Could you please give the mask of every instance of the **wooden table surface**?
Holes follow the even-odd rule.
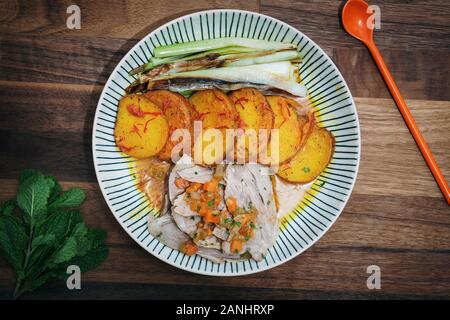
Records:
[[[37,168],[62,180],[64,187],[79,186],[87,190],[87,200],[83,207],[83,213],[88,224],[108,230],[109,258],[99,268],[83,275],[81,291],[67,291],[64,281],[51,283],[25,298],[209,298],[290,298],[450,298],[450,211],[391,98],[366,49],[343,31],[339,21],[339,13],[344,1],[328,0],[303,1],[285,0],[185,0],[49,1],[28,1],[0,0],[0,201],[12,197],[16,192],[18,173],[25,168]],[[102,196],[96,181],[91,151],[91,132],[95,108],[103,86],[115,66],[131,47],[145,35],[163,23],[186,13],[212,8],[237,8],[260,12],[281,19],[305,33],[327,52],[342,72],[355,99],[362,130],[362,155],[357,183],[346,207],[339,219],[320,241],[295,259],[268,271],[243,277],[221,278],[201,276],[179,270],[158,260],[133,242],[112,216]],[[450,181],[450,2],[443,0],[424,1],[412,0],[399,4],[393,0],[371,1],[381,7],[381,29],[375,33],[376,41],[443,172]],[[8,299],[14,285],[13,274],[4,261],[0,258],[0,297]],[[81,7],[81,30],[66,29],[67,7],[74,2]],[[366,267],[377,264],[381,269],[381,290],[368,290]]]

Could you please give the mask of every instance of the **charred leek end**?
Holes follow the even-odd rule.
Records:
[[[258,64],[243,66],[235,66],[183,72],[172,74],[161,75],[154,78],[155,81],[161,80],[181,78],[200,78],[215,79],[229,82],[250,83],[265,85],[283,90],[293,95],[301,97],[304,97],[308,94],[306,88],[297,82],[298,70],[298,66],[287,61]]]
[[[182,43],[159,47],[155,48],[154,53],[156,58],[161,58],[192,54],[228,47],[238,47],[251,48],[256,51],[259,50],[282,50],[295,48],[294,44],[251,39],[239,38],[220,38],[218,39],[204,40]]]
[[[160,75],[177,73],[181,72],[192,71],[199,69],[204,69],[227,66],[243,66],[255,64],[263,64],[273,62],[285,61],[298,62],[300,61],[300,54],[295,50],[287,50],[277,52],[273,50],[264,50],[255,52],[227,54],[222,55],[216,52],[215,53],[211,52],[207,54],[197,55],[197,58],[193,59],[189,56],[189,57],[156,66],[154,62],[152,69],[141,73],[140,81],[143,82],[150,80]],[[163,60],[168,58],[158,59]]]
[[[158,58],[154,57],[150,58],[150,60],[145,64],[138,67],[134,69],[129,72],[130,75],[136,75],[134,74],[144,73],[151,70],[156,67],[161,65],[173,63],[174,62],[184,60],[182,59],[186,57],[184,56],[180,56],[178,57]]]
[[[254,53],[256,49],[244,47],[229,46],[231,47],[227,47],[221,48],[205,51],[190,55],[181,55],[162,58],[155,57],[151,57],[147,63],[136,68],[130,71],[130,75],[135,75],[141,73],[145,73],[159,66],[166,64],[172,64],[185,61],[197,60],[209,55],[226,55],[235,54]]]

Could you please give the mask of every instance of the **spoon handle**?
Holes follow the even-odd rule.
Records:
[[[413,117],[408,108],[402,96],[379,51],[375,44],[373,42],[366,44],[372,55],[395,101],[400,112],[420,150],[440,188],[448,204],[450,205],[450,188],[436,161],[424,138],[420,132]]]

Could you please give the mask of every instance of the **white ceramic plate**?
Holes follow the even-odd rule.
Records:
[[[244,275],[270,269],[291,259],[303,252],[313,244],[330,228],[344,208],[355,183],[360,157],[360,133],[358,117],[352,96],[340,72],[324,51],[305,35],[287,24],[268,16],[252,12],[233,10],[213,10],[195,13],[178,18],[160,27],[145,37],[130,50],[113,71],[104,88],[97,107],[93,128],[93,152],[95,169],[100,187],[108,205],[116,219],[132,238],[151,254],[172,265],[185,270],[206,275],[225,276]],[[336,138],[336,149],[330,164],[313,184],[295,210],[287,214],[279,233],[275,246],[270,249],[264,260],[257,262],[253,260],[238,262],[213,263],[197,255],[189,257],[164,245],[150,235],[147,229],[147,216],[153,212],[146,198],[135,186],[136,178],[131,169],[134,159],[120,152],[114,142],[113,130],[117,113],[118,101],[124,93],[124,89],[135,79],[127,74],[133,68],[146,62],[152,54],[155,47],[168,44],[221,37],[241,37],[294,43],[304,58],[301,70],[301,76],[311,98],[320,125],[331,131]]]

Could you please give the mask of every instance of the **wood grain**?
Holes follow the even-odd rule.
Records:
[[[377,44],[381,49],[405,49],[414,50],[418,49],[435,50],[450,50],[450,26],[448,22],[450,18],[450,3],[445,0],[422,1],[418,0],[404,1],[400,4],[394,0],[367,1],[380,7],[381,17],[381,30],[375,30],[374,36]],[[261,12],[282,20],[288,23],[302,31],[323,48],[350,48],[363,46],[359,41],[347,35],[341,26],[340,17],[340,11],[346,1],[342,0],[337,1],[323,0],[308,1],[304,0],[281,0],[275,1],[261,0]]]
[[[311,299],[320,298],[410,298],[450,298],[450,211],[393,102],[366,49],[342,30],[338,17],[343,1],[325,0],[307,1],[227,0],[207,1],[141,0],[104,2],[77,1],[82,11],[82,30],[65,29],[66,9],[70,1],[0,1],[0,136],[2,147],[0,154],[0,202],[16,195],[18,173],[25,168],[33,167],[57,176],[64,188],[79,186],[87,191],[87,199],[81,210],[88,224],[108,230],[109,258],[101,267],[83,276],[83,291],[67,291],[64,282],[55,282],[26,297],[34,299],[163,298]],[[357,182],[346,208],[335,224],[316,244],[301,255],[276,268],[250,276],[225,278],[206,277],[185,272],[168,265],[149,254],[132,240],[114,219],[107,206],[96,181],[91,152],[92,125],[96,106],[103,86],[115,66],[131,47],[147,33],[167,21],[188,12],[216,7],[230,7],[258,11],[281,19],[301,30],[327,51],[343,74],[355,98],[362,133],[362,155]],[[397,5],[396,1],[378,0],[382,16],[382,29],[376,32],[376,40],[420,128],[445,175],[450,179],[450,82],[450,4],[444,0],[423,1],[413,0]],[[9,298],[14,283],[12,272],[0,257],[0,298]],[[382,271],[382,289],[369,291],[366,286],[366,267],[373,264],[380,266]]]
[[[48,0],[31,1],[21,0],[1,0],[0,29],[7,33],[19,33],[41,35],[56,34],[60,36],[68,35],[98,37],[106,37],[130,39],[140,39],[152,30],[173,19],[186,14],[197,11],[222,8],[258,11],[259,7],[258,0],[198,0],[194,1],[186,0],[155,0],[151,1],[133,0],[125,0],[111,1],[106,4],[100,1],[79,0],[75,3],[80,7],[81,17],[81,29],[75,30],[69,30],[66,26],[66,21],[69,16],[65,10],[75,2],[68,0],[60,0],[56,1]]]

